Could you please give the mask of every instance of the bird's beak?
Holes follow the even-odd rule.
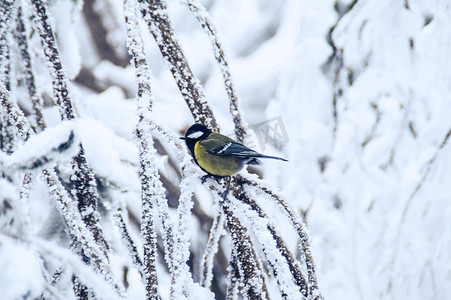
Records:
[[[180,137],[181,140],[186,140],[186,137]]]

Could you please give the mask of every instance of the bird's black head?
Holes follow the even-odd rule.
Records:
[[[194,146],[197,141],[202,140],[208,137],[208,136],[213,132],[205,126],[201,124],[193,124],[187,131],[184,138],[183,136],[181,139],[185,140],[187,146],[190,150],[193,154],[194,152]]]

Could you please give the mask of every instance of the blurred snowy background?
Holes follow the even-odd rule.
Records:
[[[255,171],[271,186],[278,189],[303,218],[309,231],[320,291],[325,299],[451,299],[451,153],[448,139],[451,127],[451,2],[447,0],[426,1],[416,0],[305,1],[301,0],[201,0],[216,28],[228,61],[245,120],[250,127],[244,143],[258,151],[288,158],[288,163],[269,161]],[[127,221],[140,249],[139,222],[141,213],[138,150],[134,134],[138,120],[134,69],[127,54],[123,2],[118,0],[47,1],[65,72],[71,80],[70,88],[80,120],[77,124],[77,138],[82,139],[88,163],[95,173],[100,195],[100,220],[106,239],[114,250],[110,260],[118,282],[124,282],[128,299],[145,299],[145,292],[137,271],[132,267],[111,216],[114,207],[123,205],[129,212]],[[2,299],[36,299],[43,293],[46,277],[58,264],[69,265],[75,273],[84,273],[99,292],[112,290],[72,260],[62,224],[43,179],[34,181],[26,205],[19,201],[23,173],[16,172],[0,179],[0,290]],[[227,94],[207,36],[183,1],[168,1],[169,15],[189,64],[205,89],[205,94],[223,133],[233,137],[233,126]],[[152,80],[151,85],[154,101],[152,120],[180,136],[194,122],[149,30],[141,24]],[[52,87],[38,34],[31,27],[29,3],[23,1],[25,18],[38,95],[44,99],[44,120],[49,128],[61,123],[59,112],[52,99]],[[191,268],[195,282],[199,281],[197,269],[216,207],[206,189],[199,187],[191,223]],[[17,46],[10,46],[10,95],[28,116],[32,113]],[[158,156],[159,170],[169,182],[165,183],[167,199],[176,203],[178,183],[166,156]],[[281,214],[274,214],[275,223],[292,250],[296,248],[295,232]],[[218,262],[212,289],[219,300],[225,298],[225,264]],[[63,278],[57,292],[46,291],[57,298],[68,299],[75,297],[70,287],[64,285],[71,278]],[[164,299],[169,292],[170,277],[162,275],[158,284]],[[230,238],[226,235],[221,239],[223,261],[230,257]],[[46,251],[53,253],[54,261],[42,261],[41,254]],[[59,166],[63,178],[71,164],[61,162]],[[275,205],[263,199],[260,204],[269,212]],[[258,127],[267,130],[263,140],[258,140]],[[10,45],[15,45],[14,36],[6,35]],[[196,295],[196,299],[210,298],[206,295]],[[31,124],[37,127],[34,118],[28,117]],[[270,290],[273,299],[281,296]]]

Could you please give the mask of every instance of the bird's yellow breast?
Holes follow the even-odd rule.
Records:
[[[196,142],[194,148],[194,154],[198,165],[205,171],[210,174],[223,177],[230,176],[234,174],[239,171],[242,167],[237,158],[230,156],[220,156],[212,154],[207,152],[201,142]]]

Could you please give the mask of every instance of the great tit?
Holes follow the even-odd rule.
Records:
[[[186,132],[185,137],[181,137],[186,143],[197,165],[208,174],[218,178],[231,176],[242,169],[246,164],[253,165],[261,164],[259,158],[266,158],[287,161],[287,160],[279,157],[263,155],[241,144],[226,136],[212,131],[202,124],[194,124]]]

